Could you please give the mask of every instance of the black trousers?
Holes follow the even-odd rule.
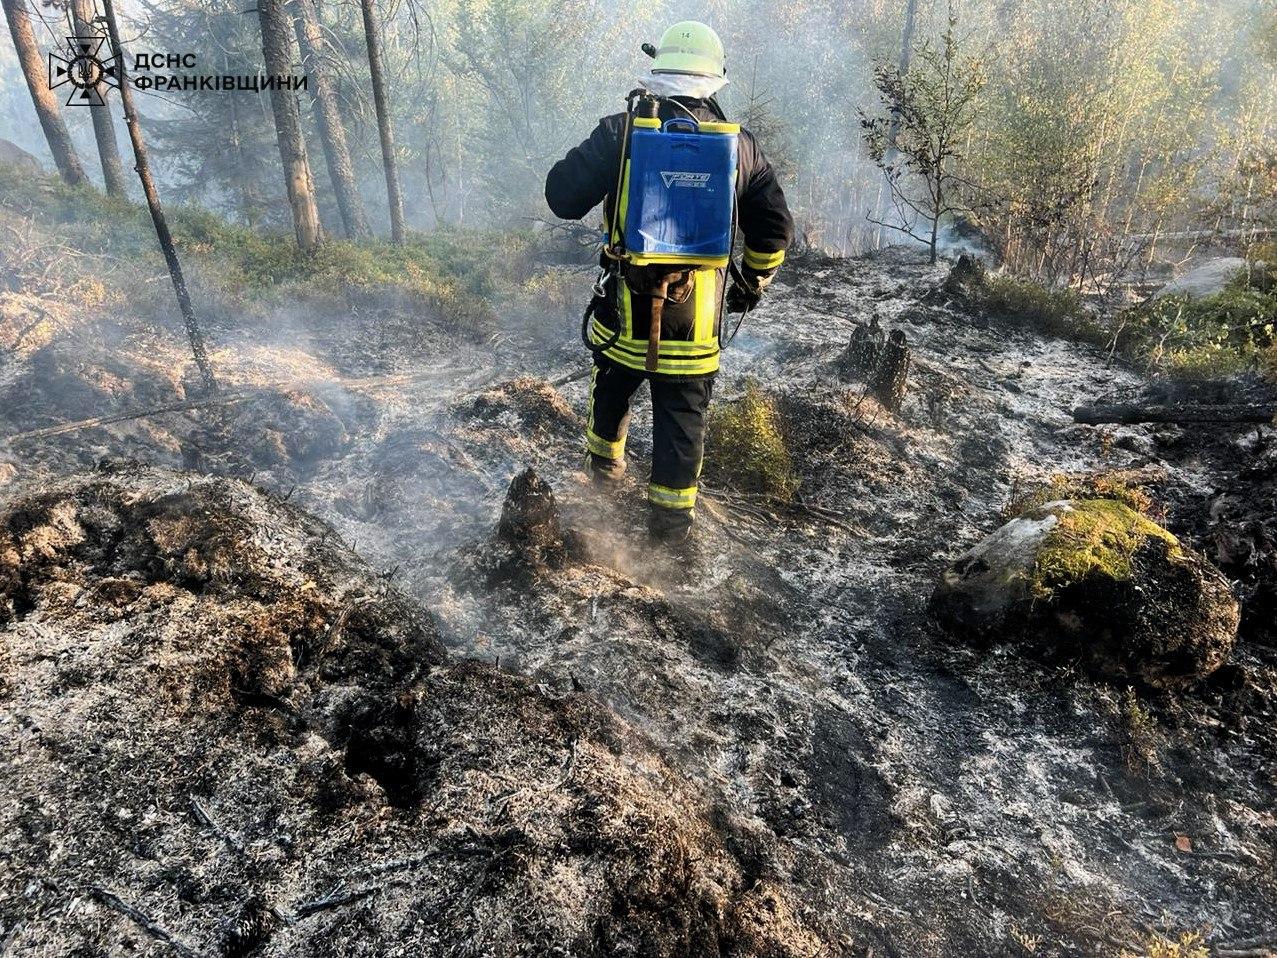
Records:
[[[591,378],[586,438],[592,474],[602,479],[618,478],[625,470],[624,453],[632,397],[646,378],[650,383],[653,408],[653,454],[648,496],[651,507],[649,524],[654,534],[665,535],[684,531],[694,522],[694,509],[704,450],[706,414],[713,390],[714,376],[674,377],[652,375],[620,365],[597,355]]]

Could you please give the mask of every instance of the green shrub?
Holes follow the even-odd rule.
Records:
[[[979,301],[988,310],[1021,322],[1049,335],[1078,339],[1099,345],[1109,342],[1109,333],[1083,305],[1077,293],[1073,290],[1048,288],[1036,283],[1009,276],[992,276],[983,281]]]
[[[757,383],[748,382],[742,399],[715,407],[709,417],[707,437],[707,462],[714,479],[726,486],[741,492],[766,494],[789,502],[799,484],[784,436],[775,402]]]
[[[525,282],[537,241],[531,232],[441,229],[395,244],[378,239],[355,242],[331,239],[309,255],[298,250],[291,232],[266,231],[237,224],[198,206],[171,205],[165,209],[176,247],[193,276],[232,300],[253,301],[283,289],[295,296],[295,284],[306,284],[315,294],[388,293],[402,293],[433,309],[438,315],[465,328],[490,329],[495,319],[493,305]],[[153,227],[145,205],[112,200],[90,186],[68,187],[55,176],[35,177],[8,165],[0,165],[0,208],[66,228],[72,244],[85,252],[109,254],[123,261],[159,256]]]
[[[1201,298],[1184,295],[1159,298],[1128,311],[1120,318],[1127,334],[1122,348],[1129,354],[1166,373],[1185,378],[1212,378],[1239,373],[1249,368],[1272,369],[1277,336],[1277,243],[1252,249],[1249,268],[1240,271],[1218,292]]]

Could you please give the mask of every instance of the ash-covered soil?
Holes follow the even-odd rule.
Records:
[[[19,518],[44,502],[48,560],[20,559],[0,660],[6,779],[0,916],[18,954],[172,949],[116,907],[124,902],[199,953],[235,953],[227,928],[269,926],[261,953],[588,954],[1145,955],[1152,933],[1198,931],[1213,947],[1259,953],[1277,934],[1277,654],[1272,643],[1272,446],[1261,430],[1073,426],[1068,410],[1079,403],[1146,392],[1150,384],[1098,352],[945,302],[942,270],[877,260],[792,263],[727,353],[715,402],[731,402],[751,377],[776,394],[801,485],[791,505],[706,486],[696,555],[680,560],[654,552],[641,535],[648,418],[641,403],[630,438],[633,480],[614,498],[592,491],[580,473],[584,359],[562,317],[509,325],[487,342],[449,338],[427,322],[429,349],[398,342],[414,328],[401,317],[291,316],[293,332],[267,342],[256,325],[223,318],[212,332],[224,379],[252,397],[219,406],[12,440],[0,448],[0,497]],[[1227,664],[1204,682],[1172,694],[1096,682],[1068,663],[1043,664],[1010,647],[978,652],[947,639],[927,615],[927,599],[943,566],[996,527],[1013,492],[1052,474],[1129,468],[1166,508],[1168,528],[1219,563],[1243,597],[1243,633]],[[175,331],[125,319],[110,337],[69,316],[41,342],[8,349],[0,380],[6,436],[186,395]],[[910,394],[897,417],[839,377],[847,337],[874,310],[915,349]],[[561,542],[530,549],[495,535],[508,485],[528,465],[554,490]],[[253,548],[232,576],[150,533],[151,509],[208,513],[188,534],[220,542],[221,519]],[[235,476],[258,487],[123,466],[61,480],[106,458]],[[308,647],[335,629],[355,645],[334,677]],[[353,630],[342,613],[358,595],[379,596],[372,620]]]
[[[4,791],[0,828],[8,838],[0,914],[17,953],[78,954],[103,949],[234,955],[483,954],[808,955],[823,947],[788,895],[755,859],[771,838],[734,826],[670,769],[644,737],[586,694],[563,694],[474,660],[448,663],[427,615],[372,572],[319,521],[240,481],[129,467],[66,480],[15,502],[0,517],[0,621],[4,621]]]

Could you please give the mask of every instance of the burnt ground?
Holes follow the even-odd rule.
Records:
[[[750,911],[738,896],[764,876],[782,903],[768,905],[793,953],[881,955],[1145,955],[1153,933],[1199,932],[1213,948],[1257,953],[1277,935],[1277,660],[1271,630],[1273,447],[1260,431],[1073,426],[1072,405],[1155,388],[1097,351],[947,305],[935,293],[944,271],[889,261],[792,263],[726,355],[715,402],[730,402],[752,377],[777,393],[802,484],[793,506],[707,487],[696,555],[685,562],[652,552],[640,535],[648,417],[640,402],[630,445],[634,480],[615,499],[594,494],[579,471],[584,384],[570,316],[513,318],[488,341],[461,340],[425,317],[414,326],[389,307],[356,315],[291,311],[286,329],[222,317],[212,332],[223,378],[252,397],[221,407],[10,441],[0,451],[0,495],[6,503],[56,477],[121,458],[241,477],[323,520],[391,586],[430,612],[432,633],[450,654],[549,701],[581,695],[598,705],[670,779],[668,802],[688,807],[688,835],[718,864],[712,898],[725,916]],[[993,528],[1015,489],[1052,474],[1131,468],[1165,506],[1169,526],[1219,561],[1246,600],[1244,637],[1217,676],[1173,698],[1096,683],[1068,664],[1043,665],[1006,649],[975,653],[945,639],[925,611],[939,569]],[[154,322],[65,317],[5,344],[0,415],[6,435],[184,395],[180,342]],[[84,890],[73,860],[51,857],[32,907],[33,856],[21,871],[6,857],[3,914],[49,953],[159,945]],[[874,310],[915,348],[911,395],[895,417],[837,375],[850,329]],[[551,562],[522,562],[493,537],[509,480],[529,465],[552,486],[572,547]],[[118,863],[105,868],[121,898],[181,917],[184,939],[212,948],[215,909],[166,909],[171,883]],[[289,925],[315,954],[342,921],[401,942],[406,924],[380,923],[381,895],[338,906],[316,927]],[[7,627],[8,684],[24,682],[40,612]],[[157,798],[156,861],[173,863],[192,826]],[[100,828],[108,809],[75,792],[47,829]],[[326,854],[371,863],[398,855],[350,828]],[[419,806],[388,793],[381,814],[401,841]],[[732,954],[730,917],[688,950]],[[538,735],[514,723],[485,740],[492,755]],[[304,789],[275,786],[276,805],[298,816],[312,800]],[[238,723],[278,722],[270,703],[238,702]],[[27,804],[57,791],[49,775],[20,779]],[[286,883],[285,912],[324,884],[316,865],[311,885]],[[129,791],[127,762],[98,773],[104,788]],[[10,693],[0,713],[13,730],[32,702]],[[352,789],[374,788],[359,765],[345,770]],[[220,814],[247,815],[235,785]],[[622,953],[598,938],[570,953]],[[140,731],[131,756],[157,746]],[[290,761],[287,740],[268,754]]]

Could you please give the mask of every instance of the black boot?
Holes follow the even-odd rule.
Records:
[[[648,524],[649,533],[653,541],[665,547],[682,547],[691,541],[694,517],[692,509],[670,509],[650,504]]]
[[[608,459],[592,453],[587,453],[586,464],[586,473],[596,487],[615,488],[625,476],[626,470],[626,464],[624,459]]]

